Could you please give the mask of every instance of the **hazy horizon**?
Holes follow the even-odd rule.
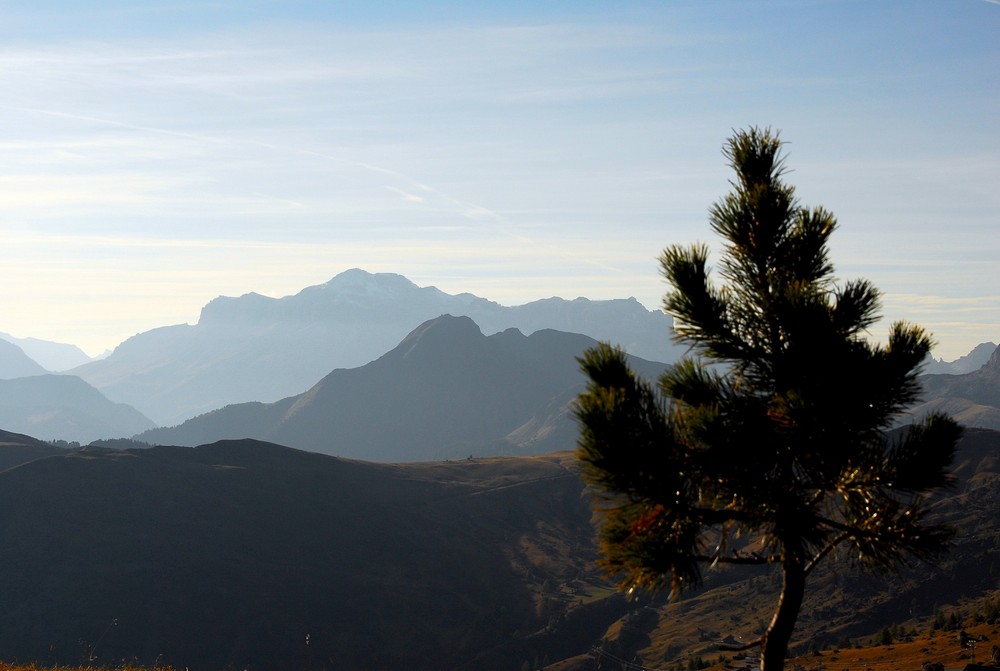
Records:
[[[665,289],[655,259],[667,244],[700,241],[719,247],[707,224],[707,208],[728,191],[729,171],[719,149],[735,127],[771,126],[787,141],[788,178],[805,206],[825,206],[841,221],[832,241],[832,258],[840,278],[867,277],[884,292],[884,317],[917,322],[936,335],[935,357],[954,360],[982,342],[1000,340],[1000,292],[995,288],[1000,160],[1000,45],[1000,4],[986,0],[870,4],[854,0],[654,3],[264,2],[167,3],[102,0],[85,4],[55,1],[6,3],[0,11],[0,151],[0,237],[6,244],[2,333],[76,344],[94,356],[136,334],[165,325],[196,322],[201,307],[219,295],[290,295],[350,268],[399,273],[417,284],[516,305],[547,297],[634,298],[656,310]],[[887,326],[880,323],[871,336],[884,341]]]

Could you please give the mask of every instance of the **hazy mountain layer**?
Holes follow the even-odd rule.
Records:
[[[17,338],[6,333],[0,332],[0,340],[5,340],[19,346],[25,354],[47,371],[54,372],[61,372],[85,364],[93,359],[75,345],[60,343],[34,338]]]
[[[950,362],[931,359],[924,365],[923,372],[927,374],[943,374],[960,375],[976,371],[986,364],[997,347],[996,343],[988,342],[978,345],[966,355]]]
[[[993,352],[987,363],[977,370],[963,375],[925,375],[920,378],[924,387],[923,402],[912,410],[912,415],[918,417],[932,411],[942,411],[952,415],[965,426],[1000,429],[1000,348],[994,347]]]
[[[144,442],[164,444],[195,445],[227,438],[256,438],[322,453],[381,461],[414,461],[488,454],[541,454],[575,447],[578,428],[567,408],[585,384],[576,358],[597,341],[582,335],[542,329],[527,337],[513,328],[487,337],[469,317],[442,316],[424,323],[378,360],[357,368],[335,370],[306,392],[271,404],[236,404],[195,418],[173,428],[157,428],[136,437]],[[662,372],[663,365],[632,358],[637,370],[651,379]]]
[[[369,273],[353,270],[340,274],[325,284],[309,287],[293,296],[274,299],[251,293],[237,298],[219,297],[205,306],[197,325],[168,326],[136,335],[118,346],[110,356],[73,370],[112,399],[131,404],[161,425],[174,424],[201,413],[237,402],[271,402],[305,391],[333,369],[358,367],[384,354],[421,323],[444,314],[470,316],[488,335],[516,327],[527,335],[543,328],[578,333],[619,344],[635,355],[658,361],[672,361],[677,351],[670,341],[671,321],[664,313],[648,310],[633,299],[604,301],[548,299],[510,308],[469,294],[449,295],[433,287],[420,288],[399,275]]]
[[[68,375],[40,375],[0,381],[0,426],[8,430],[41,437],[48,440],[57,439],[85,443],[102,438],[117,438],[130,436],[153,427],[154,423],[131,406],[111,401],[79,377]]]
[[[4,339],[0,339],[0,379],[10,379],[34,375],[41,375],[46,373],[45,369],[25,354],[20,347]]]

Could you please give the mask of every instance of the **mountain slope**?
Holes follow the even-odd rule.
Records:
[[[23,434],[16,433],[0,429],[0,471],[42,458],[55,455],[65,454],[65,450]]]
[[[551,634],[537,634],[579,605],[555,586],[576,584],[581,591],[594,576],[590,517],[581,482],[564,456],[396,466],[352,462],[252,441],[237,441],[192,448],[156,448],[123,452],[94,448],[32,462],[0,473],[0,594],[0,658],[68,663],[95,655],[100,664],[122,659],[173,664],[174,668],[337,669],[510,669],[558,647]],[[611,597],[612,609],[595,620],[602,627],[621,614],[620,599]]]
[[[0,332],[0,339],[10,342],[20,347],[25,354],[47,371],[58,372],[70,369],[85,364],[92,359],[78,347],[74,345],[54,342],[35,338],[19,338]]]
[[[165,447],[120,451],[86,447],[0,471],[0,578],[0,660],[111,664],[120,659],[193,668],[320,669],[515,669],[567,659],[562,669],[594,669],[593,648],[659,671],[718,657],[721,638],[751,640],[769,615],[780,583],[777,574],[742,569],[710,571],[704,589],[673,602],[640,600],[627,607],[596,574],[590,504],[570,454],[403,464],[355,462],[254,441],[230,441],[194,448]],[[888,625],[928,626],[938,609],[963,610],[970,619],[984,598],[1000,598],[995,577],[1000,569],[1000,432],[970,429],[961,441],[956,462],[958,484],[936,500],[935,516],[958,527],[956,548],[937,566],[915,565],[898,576],[876,577],[858,572],[847,559],[813,573],[795,637],[796,651],[872,636]]]
[[[670,361],[677,357],[670,340],[670,319],[661,312],[649,311],[633,299],[610,301],[548,299],[516,307],[507,307],[469,294],[449,295],[433,287],[418,287],[402,276],[353,270],[342,273],[325,284],[306,288],[296,295],[275,299],[251,293],[238,298],[218,297],[203,308],[198,324],[169,326],[139,334],[122,343],[109,357],[72,370],[113,400],[131,404],[160,424],[172,424],[228,404],[253,401],[272,402],[308,389],[330,370],[360,366],[385,353],[421,323],[443,314],[471,316],[488,335],[514,327],[528,334],[544,328],[580,333],[622,345],[631,353],[653,360]]]
[[[55,439],[85,443],[102,438],[114,438],[127,437],[156,426],[150,420],[128,405],[112,402],[80,378],[69,375],[39,375],[8,380],[0,380],[0,425],[8,430]]]
[[[585,384],[575,357],[597,341],[582,335],[545,330],[526,336],[512,329],[486,337],[470,318],[445,315],[425,322],[379,359],[359,368],[335,370],[303,394],[271,404],[237,404],[198,417],[173,428],[154,429],[136,437],[150,443],[193,445],[226,438],[257,438],[313,451],[378,461],[410,461],[463,457],[473,454],[539,454],[575,447],[577,427],[566,408]],[[656,377],[664,366],[633,357],[633,364],[646,377]]]
[[[940,612],[963,614],[967,626],[980,620],[991,604],[1000,603],[1000,589],[996,577],[1000,572],[1000,474],[1000,431],[968,428],[959,443],[955,464],[956,486],[936,494],[932,522],[952,524],[957,533],[953,549],[932,566],[922,562],[903,567],[899,573],[875,574],[861,571],[851,558],[835,551],[808,578],[805,597],[793,637],[791,654],[800,655],[827,647],[845,647],[843,641],[869,641],[886,627],[927,630]],[[665,594],[638,600],[629,614],[607,630],[591,654],[580,655],[557,667],[562,671],[585,671],[613,658],[629,660],[650,670],[694,668],[696,659],[717,660],[723,638],[732,644],[757,640],[771,617],[781,586],[780,571],[721,565],[707,572],[704,587],[669,602]],[[836,665],[828,658],[813,658],[817,668],[860,668],[849,642]],[[949,650],[951,659],[958,659],[963,650],[956,642]]]
[[[45,374],[46,370],[36,362],[26,355],[23,350],[15,344],[0,338],[0,379],[10,379],[28,376]]]
[[[978,345],[966,355],[950,362],[942,360],[929,359],[924,368],[924,374],[944,374],[959,375],[974,372],[986,364],[997,347],[996,343],[986,342]]]
[[[985,365],[973,372],[962,375],[922,375],[920,379],[924,387],[924,401],[911,410],[911,415],[918,417],[932,411],[944,411],[966,426],[985,428],[1000,429],[1000,348],[994,348],[993,353]]]

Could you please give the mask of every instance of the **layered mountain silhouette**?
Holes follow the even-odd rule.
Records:
[[[20,377],[45,374],[47,371],[40,365],[32,359],[18,346],[4,339],[0,339],[0,379],[10,379]]]
[[[978,345],[966,355],[950,362],[942,360],[929,359],[922,370],[924,374],[942,374],[961,375],[976,371],[986,364],[998,346],[992,342],[986,342]]]
[[[472,318],[445,315],[421,324],[388,353],[359,368],[334,370],[304,393],[273,403],[236,404],[196,417],[175,427],[154,429],[137,436],[138,441],[161,444],[195,445],[227,438],[257,438],[312,451],[377,461],[411,461],[465,457],[471,454],[540,454],[574,448],[578,431],[568,407],[585,384],[576,358],[597,342],[587,336],[551,330],[537,331],[528,336],[513,328],[486,337]],[[647,378],[656,379],[665,365],[633,357],[632,366]]]
[[[26,338],[18,338],[6,333],[0,332],[0,339],[16,345],[29,357],[41,366],[45,371],[54,372],[61,372],[85,364],[93,359],[75,345],[55,342],[30,337]]]
[[[132,435],[152,428],[156,425],[131,406],[111,401],[79,377],[68,375],[38,375],[0,381],[0,426],[12,431],[43,437],[84,443],[103,438],[115,438]]]
[[[312,669],[514,669],[567,660],[563,668],[594,668],[591,649],[612,652],[621,659],[655,659],[675,663],[719,654],[711,631],[749,641],[772,606],[780,581],[770,574],[741,568],[709,571],[704,589],[673,602],[644,600],[627,605],[596,573],[591,503],[569,454],[398,464],[351,461],[244,439],[202,446],[123,450],[85,448],[32,458],[0,471],[0,594],[0,659],[54,664],[115,665],[121,660],[195,668]],[[798,652],[846,637],[870,636],[910,618],[932,619],[936,608],[959,605],[972,618],[976,601],[995,594],[1000,552],[996,531],[1000,518],[1000,432],[969,429],[959,445],[956,486],[936,499],[934,518],[957,526],[956,548],[938,566],[916,565],[896,577],[862,575],[848,561],[813,573],[792,648]],[[0,435],[0,451],[39,446],[26,436]]]
[[[583,334],[617,344],[633,354],[655,361],[673,361],[679,350],[671,344],[671,321],[664,313],[648,310],[634,299],[604,301],[548,299],[510,308],[469,294],[450,295],[432,287],[419,287],[398,274],[372,274],[356,269],[341,273],[325,284],[309,287],[295,295],[276,299],[252,293],[236,298],[218,297],[203,308],[198,324],[167,326],[136,335],[119,345],[109,357],[71,370],[115,401],[131,404],[160,425],[169,425],[229,404],[252,401],[272,402],[306,390],[333,369],[361,366],[384,354],[421,323],[444,314],[471,317],[487,335],[515,327],[527,335],[543,328]]]
[[[912,410],[912,415],[918,417],[932,411],[941,411],[949,414],[966,426],[986,428],[1000,429],[1000,348],[994,347],[991,355],[986,364],[977,370],[961,375],[924,375],[920,378],[924,387],[924,401]]]

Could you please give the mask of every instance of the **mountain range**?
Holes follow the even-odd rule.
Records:
[[[41,372],[61,372],[85,364],[93,359],[75,345],[55,342],[30,337],[26,338],[18,338],[6,333],[0,332],[0,341],[6,341],[19,347],[25,355],[29,357],[41,367]],[[0,378],[14,377],[0,374]]]
[[[578,431],[569,406],[585,385],[576,358],[597,342],[590,337],[546,329],[526,336],[513,328],[487,337],[470,318],[446,315],[424,322],[384,356],[361,367],[334,370],[307,391],[272,403],[235,404],[195,417],[177,426],[152,429],[135,437],[151,444],[197,445],[222,439],[255,438],[322,453],[376,461],[413,461],[460,457],[470,454],[541,454],[574,448]],[[1000,351],[996,347],[992,358],[980,370],[963,375],[924,375],[925,399],[905,421],[939,408],[952,414],[969,427],[1000,428]],[[667,365],[631,356],[630,365],[646,379],[656,380]]]
[[[663,313],[647,310],[633,299],[606,301],[547,299],[511,308],[468,294],[449,295],[433,287],[419,287],[397,274],[373,274],[357,269],[341,273],[325,284],[307,288],[294,295],[276,299],[251,293],[238,298],[220,297],[206,305],[197,324],[162,327],[136,335],[120,345],[110,356],[70,368],[66,374],[79,376],[111,402],[102,404],[92,403],[69,381],[51,382],[42,404],[8,406],[3,414],[9,428],[68,441],[87,442],[95,438],[130,437],[138,415],[146,428],[153,422],[171,427],[198,415],[241,403],[276,404],[310,389],[333,371],[360,367],[395,347],[423,322],[445,314],[471,317],[489,336],[515,328],[529,336],[538,330],[557,330],[614,342],[636,356],[669,364],[682,353],[670,340],[671,322]],[[89,358],[75,346],[0,334],[0,379],[39,376]],[[935,374],[968,374],[982,366],[997,347],[986,342],[953,363],[929,359],[924,372]],[[558,408],[540,410],[537,419],[502,440],[520,446],[539,437],[533,426],[548,430],[547,420]],[[184,438],[185,443],[199,443],[219,432]],[[124,422],[123,404],[137,410]],[[274,419],[249,420],[253,424]],[[79,432],[74,426],[92,428]]]
[[[309,287],[294,295],[276,299],[250,293],[237,298],[219,297],[205,306],[197,324],[168,326],[138,334],[119,345],[107,358],[72,369],[71,373],[79,376],[115,401],[130,404],[161,425],[175,424],[196,415],[234,403],[254,401],[273,402],[308,389],[331,370],[360,366],[384,354],[424,321],[446,314],[471,317],[488,335],[514,327],[527,334],[545,328],[585,334],[623,346],[628,352],[654,360],[673,361],[677,350],[670,340],[671,320],[661,312],[648,310],[634,299],[604,301],[549,299],[511,308],[469,294],[449,295],[433,287],[420,287],[396,274],[372,274],[357,269],[343,272],[325,284]]]
[[[644,598],[627,603],[597,571],[591,503],[570,454],[394,464],[347,460],[252,440],[226,441],[200,446],[118,450],[91,447],[56,451],[26,436],[0,434],[0,590],[0,660],[114,667],[122,661],[196,669],[451,669],[504,670],[542,667],[581,671],[612,655],[653,669],[694,668],[698,657],[717,658],[720,639],[750,640],[773,607],[780,576],[747,569],[709,571],[704,588],[674,601]],[[861,573],[847,560],[827,564],[812,575],[793,645],[796,652],[871,636],[887,626],[928,627],[938,611],[960,612],[969,622],[1000,596],[1000,508],[1000,432],[970,429],[959,444],[955,487],[936,498],[934,517],[960,530],[955,549],[937,566],[917,565],[888,578]]]
[[[153,429],[135,437],[147,443],[193,446],[226,438],[256,438],[316,452],[377,461],[413,461],[464,457],[470,454],[542,454],[574,447],[578,430],[568,407],[585,385],[576,357],[598,342],[587,336],[546,329],[526,335],[513,328],[486,337],[472,318],[444,315],[421,324],[385,355],[361,367],[334,370],[305,392],[274,403],[235,404],[194,418],[175,427]],[[648,379],[656,379],[665,366],[632,356],[631,365]]]
[[[936,374],[959,375],[975,372],[987,363],[997,348],[996,344],[992,342],[986,342],[978,345],[967,354],[953,361],[949,362],[939,359],[930,358],[922,368],[922,374]]]
[[[994,348],[990,357],[982,368],[960,375],[925,375],[920,378],[924,388],[924,400],[912,410],[912,414],[918,417],[932,411],[940,411],[948,413],[967,426],[1000,429],[1000,348]]]
[[[7,379],[44,374],[48,372],[39,364],[28,356],[19,346],[4,339],[0,338],[0,379]]]
[[[72,375],[35,375],[6,380],[0,378],[0,426],[8,430],[42,437],[46,439],[67,439],[84,444],[98,439],[128,436],[153,428],[155,424],[131,406],[112,402],[80,378]]]
[[[197,325],[159,328],[124,342],[109,358],[77,368],[91,378],[37,373],[0,382],[0,506],[0,660],[112,666],[127,662],[204,669],[535,669],[547,664],[562,671],[583,671],[610,657],[658,668],[696,667],[698,657],[717,657],[719,639],[747,640],[757,635],[777,596],[777,574],[730,570],[710,571],[704,588],[672,602],[656,597],[627,602],[597,570],[592,504],[570,452],[578,432],[569,406],[584,383],[575,358],[600,338],[624,345],[637,372],[654,379],[678,353],[669,346],[669,320],[630,301],[547,300],[514,310],[465,294],[454,297],[395,276],[352,271],[282,300],[252,295],[210,302]],[[897,576],[868,576],[847,562],[816,569],[794,640],[795,650],[874,634],[889,625],[925,623],[944,607],[970,616],[1000,594],[995,576],[1000,575],[1000,432],[969,427],[959,447],[956,487],[935,498],[934,516],[960,530],[955,549],[940,565],[910,567]],[[925,400],[914,415],[942,408],[970,427],[989,426],[1000,414],[1000,350],[977,368],[986,344],[964,359],[964,374],[924,374]],[[159,391],[151,406],[175,409],[186,394],[190,408],[233,394],[241,383],[253,402],[232,402],[170,427],[153,428],[151,419],[101,394]],[[134,435],[153,446],[140,449],[64,448],[41,442],[54,428],[87,436]],[[258,392],[289,387],[311,370],[312,379],[273,401]],[[667,350],[645,359],[645,334]],[[122,429],[94,425],[93,416],[115,417]],[[353,364],[329,364],[342,354]]]

